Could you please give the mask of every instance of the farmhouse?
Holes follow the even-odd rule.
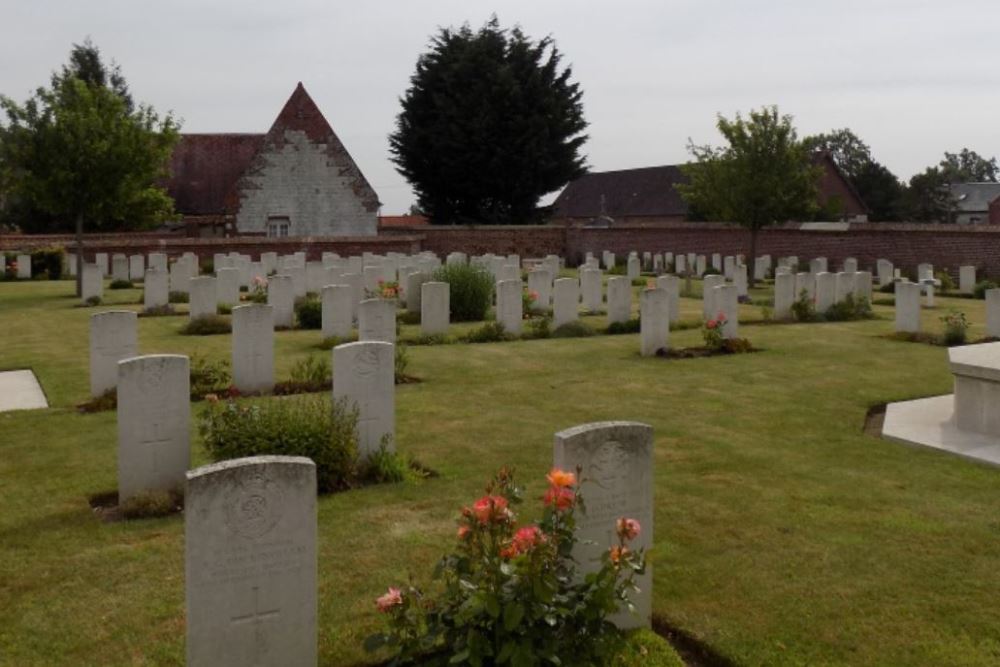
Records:
[[[674,186],[687,181],[680,164],[602,172],[592,172],[568,184],[553,204],[553,223],[572,225],[652,225],[684,221],[689,218],[689,207]],[[841,212],[836,221],[865,221],[869,210],[846,177],[826,153],[815,155],[814,160],[822,169],[819,187],[821,202]]]
[[[172,156],[167,189],[188,225],[197,225],[205,230],[204,235],[225,231],[275,237],[298,236],[374,236],[377,232],[379,200],[376,194],[303,85],[299,83],[266,134],[183,134]]]

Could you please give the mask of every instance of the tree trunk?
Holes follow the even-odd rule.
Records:
[[[83,213],[78,213],[76,217],[75,231],[76,239],[76,296],[81,297],[82,293],[83,253]]]
[[[751,288],[755,286],[755,268],[757,252],[757,236],[759,231],[756,227],[752,227],[750,231],[751,232],[750,255],[748,259],[748,264],[747,268],[748,274],[748,286]]]

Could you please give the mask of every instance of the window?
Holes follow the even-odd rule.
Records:
[[[267,236],[274,238],[283,238],[289,236],[290,224],[290,219],[286,216],[269,216],[267,226]]]

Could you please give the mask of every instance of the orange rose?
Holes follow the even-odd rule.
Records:
[[[576,478],[574,473],[562,470],[554,467],[546,477],[550,484],[556,487],[568,487],[576,484]]]
[[[401,605],[403,602],[400,589],[390,587],[386,593],[378,598],[377,597],[376,603],[378,610],[383,613],[387,613],[395,606]]]
[[[609,550],[610,559],[613,564],[618,565],[622,559],[629,555],[630,552],[628,547],[620,546],[614,546]]]

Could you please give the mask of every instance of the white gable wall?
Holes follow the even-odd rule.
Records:
[[[375,236],[377,232],[377,210],[368,210],[362,197],[365,187],[356,168],[341,166],[336,156],[329,153],[327,144],[313,144],[304,132],[285,130],[283,144],[278,147],[264,147],[255,164],[244,178],[240,193],[240,206],[236,218],[238,231],[266,233],[269,216],[286,216],[290,222],[288,236]],[[350,163],[349,156],[344,155],[346,162]]]

